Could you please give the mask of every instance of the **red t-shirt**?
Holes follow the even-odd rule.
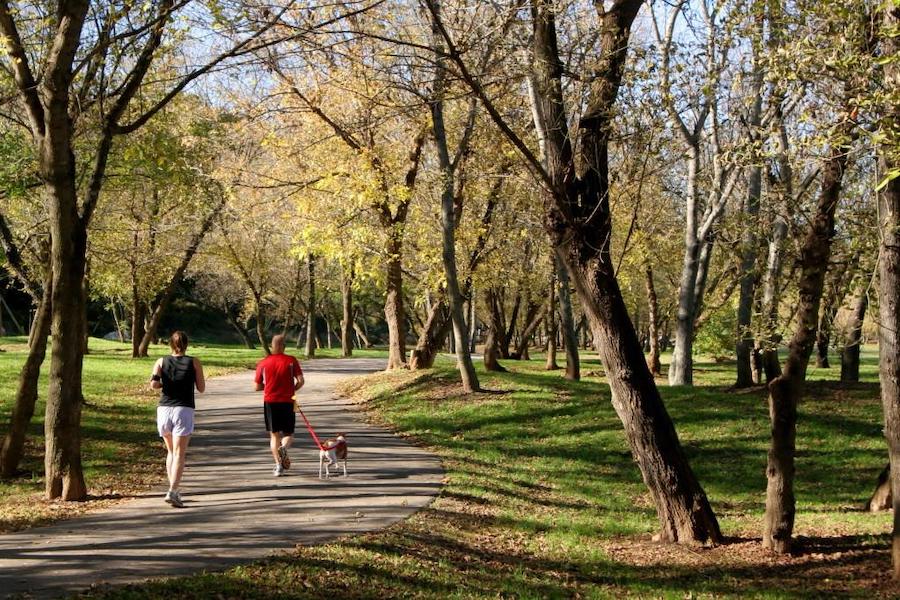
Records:
[[[272,354],[259,362],[256,369],[255,382],[264,385],[264,402],[280,403],[285,402],[292,402],[294,394],[295,377],[302,375],[302,371],[299,363],[295,357],[284,354]]]

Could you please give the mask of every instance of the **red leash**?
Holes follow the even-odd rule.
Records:
[[[300,414],[304,421],[308,430],[316,444],[321,451],[329,451],[337,447],[340,444],[335,444],[329,447],[323,446],[311,425],[309,421],[301,409],[300,410],[298,406],[297,412]]]

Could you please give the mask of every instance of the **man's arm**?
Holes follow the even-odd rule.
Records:
[[[255,391],[260,391],[264,390],[264,371],[261,364],[257,366],[254,380],[255,384]]]
[[[300,374],[295,377],[295,381],[294,390],[296,391],[298,390],[304,385],[305,381],[303,376],[301,372]]]

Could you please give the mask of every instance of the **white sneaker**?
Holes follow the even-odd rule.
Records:
[[[283,468],[280,464],[276,464],[273,470],[273,476],[278,477],[279,477],[283,476],[284,472]]]
[[[173,493],[171,489],[165,494],[164,501],[167,503],[171,504],[172,502],[172,497]]]

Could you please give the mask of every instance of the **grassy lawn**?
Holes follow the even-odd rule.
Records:
[[[30,429],[20,476],[14,480],[0,481],[0,532],[10,531],[48,522],[104,506],[161,483],[164,478],[161,460],[164,455],[156,430],[155,415],[158,393],[150,390],[147,383],[152,365],[158,357],[168,353],[168,346],[151,346],[148,358],[132,359],[130,345],[92,338],[89,343],[90,352],[84,363],[83,388],[86,404],[83,411],[83,438],[82,459],[91,499],[83,503],[61,503],[43,501],[43,420],[49,353],[43,368],[39,400]],[[0,436],[5,434],[18,383],[19,371],[25,359],[27,339],[20,337],[0,337],[0,424]],[[262,356],[262,351],[226,346],[191,343],[188,353],[201,358],[207,377],[252,368]],[[339,357],[339,350],[317,350],[318,357]],[[360,356],[384,354],[377,351],[362,351]]]
[[[811,369],[807,394],[800,408],[796,488],[798,552],[794,557],[774,557],[761,550],[758,541],[764,502],[768,419],[764,389],[732,391],[733,364],[698,361],[694,388],[660,387],[692,465],[709,496],[729,543],[716,548],[690,548],[652,543],[656,516],[609,401],[600,365],[585,359],[583,382],[567,383],[558,372],[544,372],[542,361],[507,361],[509,374],[480,374],[486,393],[462,396],[452,361],[444,357],[432,371],[383,373],[348,381],[342,391],[363,403],[371,418],[388,425],[441,456],[448,474],[445,490],[433,505],[385,531],[347,538],[223,572],[133,586],[107,592],[107,597],[154,598],[161,596],[243,598],[309,597],[536,598],[900,597],[888,579],[890,515],[865,513],[860,510],[885,459],[875,353],[865,352],[861,384],[835,384],[840,370]],[[144,388],[150,365],[166,349],[155,346],[149,359],[131,360],[127,346],[93,339],[85,366],[84,461],[93,501],[85,503],[41,502],[40,422],[43,406],[38,407],[23,477],[0,485],[0,526],[8,531],[67,516],[131,495],[161,481],[161,451],[153,423],[155,395]],[[21,338],[2,338],[0,358],[0,433],[5,426],[24,347]],[[253,366],[260,352],[216,346],[192,345],[211,375]]]
[[[164,596],[240,598],[344,598],[411,597],[434,598],[720,598],[898,597],[899,590],[888,581],[890,516],[860,511],[886,458],[874,353],[866,352],[861,384],[833,384],[839,372],[811,369],[806,397],[800,408],[796,488],[798,552],[794,557],[774,557],[760,549],[759,540],[765,493],[765,462],[769,429],[764,389],[732,392],[733,364],[699,363],[695,388],[660,387],[692,465],[710,498],[729,543],[713,549],[654,544],[655,513],[613,411],[598,363],[587,360],[583,370],[592,374],[574,385],[543,369],[542,363],[506,361],[510,374],[480,374],[487,392],[463,397],[451,362],[446,359],[428,373],[382,373],[346,382],[342,391],[364,403],[372,419],[388,424],[441,456],[448,473],[446,489],[433,505],[385,531],[343,539],[327,545],[298,548],[290,554],[226,571],[129,587],[107,594],[116,598],[152,598]]]

